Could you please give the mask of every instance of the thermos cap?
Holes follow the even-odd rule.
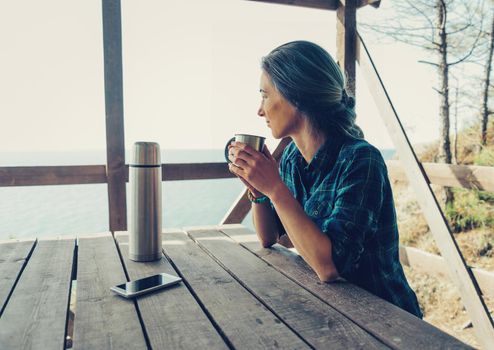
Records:
[[[144,165],[157,166],[157,165],[161,166],[160,147],[158,143],[154,142],[135,142],[133,146],[132,157],[132,161],[130,166],[139,166]]]

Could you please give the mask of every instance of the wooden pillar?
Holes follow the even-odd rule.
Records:
[[[348,93],[355,97],[356,75],[357,43],[356,36],[356,0],[340,0],[340,1],[337,11],[337,61],[346,74],[348,83]]]
[[[105,99],[107,160],[106,167],[108,186],[109,210],[109,227],[112,232],[126,230],[127,225],[126,214],[126,178],[125,155],[123,104],[122,52],[121,35],[121,9],[120,0],[102,0],[103,22],[104,66]]]

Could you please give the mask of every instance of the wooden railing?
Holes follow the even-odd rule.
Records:
[[[432,254],[413,247],[400,246],[400,260],[403,265],[411,267],[418,271],[427,273],[433,275],[437,275],[448,278],[449,274],[447,263],[444,258],[438,255]],[[482,294],[491,298],[494,298],[494,272],[488,271],[473,267],[469,267],[470,271],[475,277]]]
[[[79,184],[104,184],[108,182],[106,165],[75,165],[73,166],[43,166],[21,167],[0,167],[0,187],[25,186],[64,185]],[[494,192],[494,167],[457,165],[432,163],[422,163],[428,182],[435,185],[450,187],[457,187]],[[162,164],[162,181],[168,181],[222,179],[235,177],[228,170],[227,164],[223,162],[211,162],[207,163],[182,163]],[[250,211],[250,203],[247,199],[244,189],[219,223],[226,224],[241,223]],[[390,180],[394,182],[408,182],[402,163],[397,160],[386,160]],[[276,159],[280,158],[283,150],[290,141],[286,139],[281,142],[273,153]],[[126,165],[124,177],[128,183],[128,165]]]
[[[0,187],[23,186],[62,185],[77,184],[98,184],[107,183],[106,165],[74,165],[72,166],[56,166],[0,167]],[[424,169],[430,184],[448,187],[457,187],[494,192],[494,167],[480,166],[442,164],[436,163],[421,163]],[[233,178],[234,176],[228,170],[227,164],[223,162],[211,162],[207,163],[178,163],[162,164],[162,181],[195,180]],[[407,182],[404,169],[399,160],[386,160],[390,181]],[[128,166],[126,166],[126,178],[128,182]]]

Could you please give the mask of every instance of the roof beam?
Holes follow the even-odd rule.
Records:
[[[342,0],[338,1],[339,0],[247,0],[250,1],[287,5],[312,8],[318,9],[333,10],[337,10],[340,1],[344,7],[346,1]],[[381,0],[358,0],[356,7],[359,8],[368,5],[378,8],[380,4]]]
[[[357,3],[357,8],[360,8],[369,5],[375,8],[377,8],[380,6],[381,0],[358,0]]]
[[[249,1],[253,1],[266,3],[270,3],[295,6],[312,8],[330,10],[336,10],[338,7],[338,0],[247,0]]]

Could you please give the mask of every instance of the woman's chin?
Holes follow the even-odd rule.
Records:
[[[272,129],[271,128],[271,133],[274,139],[280,139],[286,137],[286,136],[278,132],[276,132]]]

